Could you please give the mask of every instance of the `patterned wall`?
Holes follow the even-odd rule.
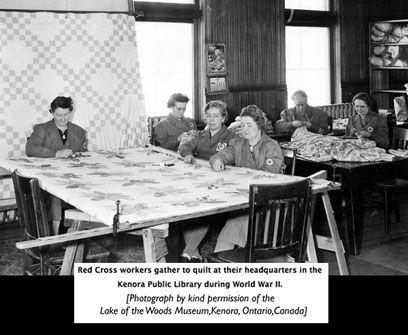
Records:
[[[135,147],[147,143],[147,124],[137,54],[135,23],[133,17],[123,14],[90,13],[86,14],[69,14],[48,13],[0,12],[0,157],[12,157],[24,154],[26,139],[31,133],[33,125],[51,119],[48,109],[51,101],[58,95],[71,96],[75,103],[72,121],[88,131],[88,150],[101,149],[105,150]],[[0,198],[11,196],[12,185],[8,182],[0,184]]]

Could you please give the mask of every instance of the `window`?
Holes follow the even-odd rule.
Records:
[[[304,90],[308,96],[308,103],[311,105],[323,105],[331,103],[330,59],[329,48],[329,28],[323,27],[292,27],[286,26],[286,80],[288,92],[288,106],[293,105],[291,98],[292,93],[298,89]]]
[[[194,76],[194,64],[199,55],[194,49],[194,42],[199,31],[195,26],[201,16],[198,0],[151,0],[147,1],[134,1],[134,5],[136,24],[136,36],[140,66],[140,72],[145,99],[146,111],[148,116],[168,115],[167,102],[172,93],[184,93],[190,98],[185,114],[189,117],[196,117],[199,101],[199,89],[193,89],[199,85],[198,78]]]
[[[167,102],[171,94],[179,92],[187,95],[190,99],[184,116],[193,117],[193,25],[186,23],[139,22],[136,22],[136,31],[141,77],[145,98],[146,112],[148,116],[152,116],[167,115],[168,111],[167,106]]]
[[[171,3],[188,4],[194,4],[195,2],[195,0],[133,0],[136,2],[152,2],[167,3]]]
[[[329,5],[328,0],[285,0],[285,8],[292,9],[313,10],[318,10],[325,11],[329,10]]]
[[[286,81],[288,93],[288,106],[293,105],[291,98],[292,93],[298,89],[304,90],[308,95],[308,102],[312,105],[320,105],[329,104],[338,99],[335,83],[337,79],[334,69],[334,60],[336,56],[333,52],[334,44],[335,11],[330,9],[330,0],[285,0],[286,34]]]

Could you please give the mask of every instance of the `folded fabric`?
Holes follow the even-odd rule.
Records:
[[[385,150],[376,146],[375,142],[364,138],[348,139],[342,139],[334,136],[317,134],[307,131],[306,127],[300,127],[293,133],[291,142],[284,145],[283,148],[292,149],[296,148],[299,156],[311,160],[320,162],[334,159],[338,161],[355,162],[386,161],[392,160],[392,155],[387,154]]]

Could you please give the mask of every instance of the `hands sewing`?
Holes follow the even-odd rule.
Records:
[[[61,149],[63,150],[58,150],[55,155],[56,158],[62,158],[69,157],[73,155],[73,150],[69,149]]]
[[[371,136],[371,133],[368,131],[363,131],[365,130],[358,131],[357,129],[353,128],[350,130],[350,134],[357,137],[363,138],[367,138]]]
[[[183,158],[183,159],[186,164],[192,164],[195,162],[195,158],[192,155],[188,155]]]
[[[295,120],[291,122],[292,126],[296,127],[297,128],[303,126],[303,122],[298,120]]]
[[[213,164],[213,170],[217,172],[225,170],[225,163],[220,159],[216,159]]]

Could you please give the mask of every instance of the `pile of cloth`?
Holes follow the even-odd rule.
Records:
[[[362,138],[344,139],[333,136],[317,134],[307,131],[306,127],[299,127],[293,134],[290,142],[282,145],[283,148],[288,149],[292,149],[296,148],[298,155],[304,158],[318,162],[329,161],[334,159],[338,161],[353,162],[388,161],[392,161],[394,156],[388,153],[383,149],[376,146],[376,142]]]
[[[398,157],[404,158],[408,158],[408,150],[403,149],[399,149],[395,150],[390,148],[389,153],[394,155]]]

